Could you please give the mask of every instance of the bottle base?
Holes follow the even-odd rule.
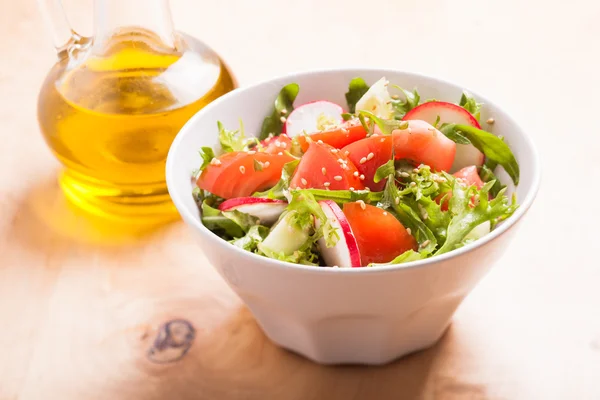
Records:
[[[120,186],[87,178],[76,172],[66,169],[60,173],[58,180],[60,187],[68,200],[77,207],[88,213],[105,218],[116,219],[123,221],[130,221],[134,223],[138,221],[158,223],[168,223],[179,218],[178,212],[172,202],[165,184],[130,186]]]

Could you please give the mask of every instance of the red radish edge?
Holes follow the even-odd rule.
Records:
[[[414,108],[407,113],[405,115],[401,120],[411,120],[420,119],[432,125],[435,123],[435,117],[433,121],[426,118],[420,118],[419,115],[425,112],[431,111],[431,109],[442,108],[448,109],[461,115],[465,120],[463,122],[476,128],[481,129],[481,127],[479,123],[471,113],[462,107],[452,103],[440,101],[430,101],[422,104]],[[442,121],[440,122],[459,123],[455,121]]]
[[[231,209],[237,207],[250,204],[263,203],[286,203],[285,201],[277,199],[272,199],[256,197],[241,197],[237,198],[230,199],[225,201],[219,205],[218,209],[222,211],[226,211]]]
[[[325,206],[329,208],[339,224],[344,239],[346,243],[346,247],[349,253],[351,265],[352,268],[361,267],[361,257],[357,242],[349,223],[342,210],[335,201],[329,200],[323,200],[318,202],[322,208]]]

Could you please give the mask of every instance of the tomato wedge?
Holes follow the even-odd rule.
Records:
[[[369,187],[371,191],[382,191],[386,182],[386,178],[376,184],[373,179],[378,168],[389,161],[392,156],[392,149],[393,143],[392,136],[385,136],[375,135],[368,138],[362,139],[346,146],[340,151],[345,154],[348,153],[348,157],[354,164],[359,172],[361,179],[364,175],[363,183],[365,187]]]
[[[484,182],[482,180],[479,175],[477,166],[470,166],[461,169],[452,175],[462,180],[465,184],[469,186],[473,185],[480,189],[484,186]],[[446,201],[442,204],[441,209],[446,212],[448,208],[448,202],[452,196],[452,192],[445,194],[441,194],[434,200],[439,203],[446,194]],[[473,204],[473,200],[472,198],[471,204]]]
[[[407,159],[419,164],[425,164],[430,166],[433,170],[440,171],[448,171],[451,167],[453,163],[456,151],[456,144],[435,128],[426,122],[419,120],[409,120],[407,129],[393,131],[394,152],[396,159]]]
[[[338,127],[324,131],[310,134],[309,137],[314,141],[321,141],[334,147],[340,149],[349,144],[366,137],[367,133],[361,124],[356,121],[347,121]],[[297,138],[303,151],[307,150],[309,146],[308,141],[305,136],[299,135]]]
[[[364,186],[359,177],[360,175],[354,164],[344,155],[342,151],[324,143],[311,142],[306,152],[302,158],[290,183],[290,188],[311,188],[337,190],[364,189]]]
[[[292,141],[290,137],[285,134],[281,134],[278,136],[274,136],[270,138],[264,139],[261,143],[264,147],[264,152],[272,154],[277,154],[281,152],[290,151],[292,145]]]
[[[279,155],[260,152],[230,152],[222,155],[205,168],[197,180],[197,186],[225,199],[250,196],[257,191],[265,190],[275,185],[280,179],[284,164],[294,160],[291,156],[285,154]],[[262,163],[261,171],[255,168],[255,161]]]
[[[416,240],[392,214],[380,208],[359,202],[344,204],[343,211],[351,227],[353,233],[358,243],[362,265],[365,266],[371,263],[384,263],[392,260],[399,255],[410,249],[417,250],[418,248]]]

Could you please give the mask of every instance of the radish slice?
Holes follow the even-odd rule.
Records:
[[[334,201],[328,200],[322,200],[319,204],[330,222],[333,228],[336,229],[340,237],[335,246],[331,247],[326,247],[326,242],[324,238],[320,238],[318,242],[323,258],[328,266],[336,266],[345,268],[350,267],[361,267],[361,258],[357,242],[350,226],[342,210]],[[318,229],[320,222],[317,220],[316,224]]]
[[[362,110],[371,112],[376,116],[385,119],[392,119],[393,111],[391,104],[392,99],[387,88],[389,83],[385,76],[371,86],[365,94],[360,98],[356,104],[356,111],[360,111]]]
[[[261,224],[266,225],[270,225],[276,222],[287,206],[287,201],[254,197],[241,197],[239,198],[229,199],[220,204],[219,210],[224,211],[231,211],[236,210],[253,216],[259,218]]]
[[[310,134],[324,129],[329,126],[337,126],[343,122],[342,114],[345,112],[340,105],[327,101],[316,101],[304,104],[294,109],[287,118],[284,127],[284,131],[289,137],[293,137],[303,133]]]
[[[446,123],[452,123],[472,126],[481,130],[481,127],[477,120],[464,108],[452,103],[437,101],[432,101],[420,105],[411,110],[403,118],[403,120],[422,120],[434,125],[439,115],[439,124]],[[455,158],[452,166],[450,170],[451,174],[467,166],[475,165],[480,167],[484,162],[484,154],[472,145],[457,144]]]

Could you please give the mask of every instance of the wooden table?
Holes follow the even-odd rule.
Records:
[[[598,115],[600,2],[586,1],[379,0],[360,2],[355,0],[303,1],[246,0],[212,1],[172,0],[173,14],[178,28],[206,40],[228,60],[243,85],[292,70],[350,65],[394,67],[447,77],[486,94],[504,104],[535,138],[543,159],[544,181],[536,203],[526,218],[508,252],[458,310],[453,325],[437,346],[382,368],[322,367],[273,346],[260,331],[250,313],[207,263],[190,232],[182,223],[130,233],[101,221],[89,221],[66,204],[54,181],[58,166],[39,134],[35,115],[36,95],[44,76],[54,61],[51,46],[34,1],[3,2],[0,13],[0,285],[0,399],[140,399],[600,399],[600,274],[598,256],[598,185],[600,141],[598,131]],[[189,351],[177,362],[159,364],[147,355],[168,321],[181,318],[190,321],[196,332]],[[91,1],[65,1],[76,29],[89,34]]]

